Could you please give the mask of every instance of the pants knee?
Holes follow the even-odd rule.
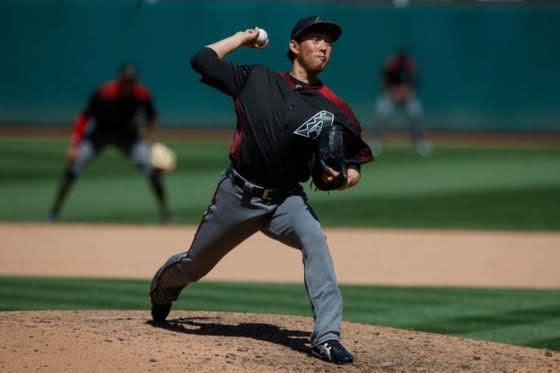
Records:
[[[153,172],[153,168],[151,164],[151,152],[148,143],[142,140],[140,140],[133,144],[129,154],[129,158],[135,163],[144,174],[148,176],[152,176]]]
[[[327,248],[326,239],[325,234],[321,231],[316,232],[309,232],[304,235],[301,239],[301,244],[303,248],[306,255],[312,255],[316,252],[321,252]]]
[[[423,114],[423,109],[421,103],[416,100],[414,100],[409,103],[406,108],[408,114],[410,118],[415,119],[419,119]]]

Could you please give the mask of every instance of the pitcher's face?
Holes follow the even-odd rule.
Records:
[[[328,34],[319,32],[308,32],[299,41],[293,40],[290,43],[291,49],[299,63],[299,64],[309,72],[318,73],[324,70],[329,62],[332,50],[332,42],[331,38]]]

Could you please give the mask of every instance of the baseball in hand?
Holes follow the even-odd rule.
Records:
[[[257,46],[261,47],[266,45],[268,41],[268,35],[266,31],[266,30],[257,27],[255,28],[258,32],[258,38],[257,36],[256,42]]]

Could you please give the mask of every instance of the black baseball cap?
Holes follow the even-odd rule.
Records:
[[[298,21],[293,28],[291,34],[291,40],[297,40],[305,31],[316,31],[323,32],[327,34],[331,37],[333,42],[334,42],[339,38],[342,33],[342,30],[340,26],[332,22],[325,20],[318,16],[311,16],[309,17],[303,18]]]

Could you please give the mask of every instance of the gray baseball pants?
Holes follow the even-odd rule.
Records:
[[[423,106],[419,99],[414,95],[408,100],[401,104],[396,104],[388,93],[383,93],[377,100],[375,104],[375,113],[376,121],[372,131],[372,138],[382,141],[388,126],[389,120],[397,108],[403,110],[407,120],[411,136],[413,142],[417,142],[426,138],[425,131],[421,122],[423,115]]]
[[[311,303],[314,320],[314,329],[312,335],[312,344],[317,345],[329,340],[339,338],[342,315],[342,298],[337,283],[332,261],[325,237],[318,219],[309,205],[302,187],[298,185],[287,197],[276,201],[270,201],[255,197],[247,198],[242,187],[234,184],[229,174],[224,174],[218,185],[211,203],[204,215],[189,250],[170,257],[155,275],[152,281],[150,294],[152,302],[156,304],[169,304],[177,299],[180,293],[189,283],[197,281],[207,274],[229,251],[258,231],[289,246],[301,250],[303,259],[305,286]],[[255,185],[246,181],[246,189]]]
[[[150,160],[151,155],[150,146],[146,140],[139,139],[127,146],[120,144],[116,145],[133,163],[137,165],[144,174],[149,175],[153,174],[153,169]],[[71,164],[69,169],[74,175],[78,175],[98,154],[98,152],[106,146],[106,143],[95,144],[89,139],[87,138],[82,140],[78,146],[78,152],[76,160]]]

